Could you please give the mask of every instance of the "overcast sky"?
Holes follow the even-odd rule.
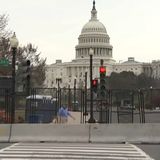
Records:
[[[62,59],[63,62],[69,62],[75,58],[75,47],[78,43],[78,36],[80,35],[82,27],[88,22],[91,16],[90,12],[92,8],[92,4],[93,0],[0,0],[0,14],[5,13],[9,15],[9,22],[8,27],[13,31],[15,31],[21,45],[25,45],[30,42],[39,48],[42,57],[47,57],[47,64],[54,63],[56,59]],[[160,59],[160,0],[96,0],[96,8],[98,12],[98,18],[105,26],[110,37],[110,42],[113,47],[113,57],[117,62],[120,60],[124,61],[128,59],[128,57],[135,57],[136,61],[149,62]]]

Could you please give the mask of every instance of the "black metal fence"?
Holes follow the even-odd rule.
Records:
[[[91,109],[90,102],[90,90],[77,89],[67,88],[31,88],[29,96],[24,92],[17,92],[15,96],[15,113],[14,117],[15,121],[14,123],[52,123],[53,119],[57,116],[57,112],[60,106],[67,106],[70,111],[76,112],[80,114],[81,118],[80,123],[87,123],[90,116]],[[99,90],[97,93],[93,93],[93,116],[97,123],[160,123],[160,89],[156,89],[150,88],[152,89],[123,90],[107,90],[107,94],[106,98],[102,100],[99,96]],[[12,109],[12,102],[11,104],[12,96],[10,88],[0,89],[0,123],[11,123]]]

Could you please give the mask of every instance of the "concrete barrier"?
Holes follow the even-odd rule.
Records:
[[[12,126],[9,124],[0,124],[0,142],[8,142],[10,138],[10,131]]]
[[[143,142],[148,143],[160,143],[160,124],[156,124],[149,123],[147,124],[100,124],[102,125],[97,124],[91,125],[90,132],[90,140],[91,142],[104,143],[108,143],[113,142],[111,143],[118,142],[129,142],[134,143],[138,142],[139,143]]]
[[[29,141],[34,142],[38,141],[59,142],[82,142],[105,143],[119,143],[124,142],[139,143],[143,142],[148,143],[160,143],[160,124],[152,123],[148,123],[144,124],[78,124],[74,125],[64,124],[12,124],[14,125],[6,124],[0,124],[0,142],[20,142],[24,141],[25,142]]]
[[[88,142],[89,138],[89,125],[80,125],[82,124],[76,125],[58,124],[13,124],[10,142],[30,141],[39,141],[66,142]]]

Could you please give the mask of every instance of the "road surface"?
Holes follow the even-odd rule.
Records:
[[[50,160],[61,159],[70,160],[74,159],[78,160],[82,159],[87,160],[108,160],[139,160],[153,160],[140,149],[134,145],[130,144],[104,144],[78,143],[16,143],[0,150],[0,159],[3,160],[32,160],[36,159],[41,160]]]

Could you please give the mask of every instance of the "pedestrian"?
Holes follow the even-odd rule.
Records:
[[[72,118],[74,121],[75,119],[75,117],[71,115],[72,114],[68,111],[68,107],[63,106],[61,107],[60,108],[57,115],[58,119],[58,123],[67,123],[68,121],[68,116]]]

